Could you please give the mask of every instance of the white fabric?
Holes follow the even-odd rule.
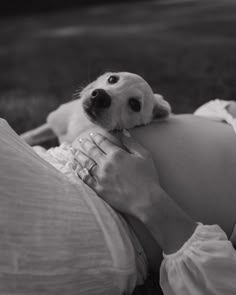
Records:
[[[165,255],[160,270],[160,283],[165,295],[236,295],[236,253],[231,243],[222,229],[216,225],[205,225],[199,224],[191,238],[176,253],[169,255]],[[74,183],[78,182],[78,177],[76,171],[77,166],[74,160],[74,151],[69,144],[65,143],[56,148],[45,150],[39,147],[34,148],[39,155],[68,177]],[[226,108],[231,102],[216,99],[205,104],[195,111],[194,115],[207,117],[214,120],[225,121],[233,127],[236,133],[236,121],[228,112]],[[140,273],[145,274],[146,268],[145,262],[139,266]],[[141,247],[134,235],[132,239],[137,247]],[[142,261],[146,261],[145,256]]]
[[[165,295],[236,295],[236,252],[223,230],[217,225],[205,225],[199,224],[190,239],[175,253],[168,255],[164,255],[164,259],[161,266],[160,281],[161,286]]]
[[[76,151],[70,143],[65,142],[56,147],[51,148],[47,150],[40,146],[34,146],[33,148],[38,155],[62,173],[67,176],[72,183],[77,184],[81,182],[76,171],[78,162],[75,159],[74,155]],[[116,226],[118,226],[121,234],[123,233],[124,236],[128,235],[134,246],[135,252],[137,255],[135,256],[136,260],[137,274],[136,284],[139,285],[143,284],[147,276],[148,264],[146,256],[144,251],[140,243],[132,229],[127,227],[121,215],[117,213],[122,222],[117,222]],[[102,223],[102,228],[107,227],[106,223]],[[108,205],[105,210],[112,211]],[[112,245],[111,249],[115,249],[114,245]],[[121,258],[119,256],[119,261]]]
[[[40,146],[34,146],[33,148],[36,153],[42,158],[66,176],[72,183],[77,184],[81,182],[76,171],[78,162],[75,159],[74,155],[76,151],[70,143],[64,142],[58,146],[51,148],[47,150]],[[119,231],[123,238],[128,235],[130,240],[131,240],[135,250],[136,269],[137,273],[137,278],[133,278],[132,282],[133,286],[136,279],[136,284],[139,285],[143,284],[147,276],[148,266],[147,258],[143,249],[140,243],[132,229],[128,228],[121,215],[117,213],[118,218],[114,218],[119,229]],[[107,220],[102,223],[101,227],[109,231]],[[114,245],[111,245],[111,251],[116,252]],[[106,209],[108,211],[112,211],[108,205]],[[114,257],[117,257],[116,253],[114,253]],[[130,253],[130,257],[133,257],[132,253]],[[117,259],[122,260],[122,256]],[[90,205],[94,207],[94,203]]]
[[[0,119],[0,227],[0,294],[22,294],[35,295],[40,293],[45,295],[58,294],[82,295],[103,294],[121,294],[125,291],[129,295],[137,284],[142,284],[147,275],[147,261],[144,252],[135,235],[122,216],[115,211],[78,178],[76,184],[69,181],[64,174],[60,173],[36,154],[31,147],[23,142],[4,120]],[[61,154],[61,167],[68,165],[65,171],[70,171],[70,154],[63,145],[59,150],[55,149],[58,153],[58,159]],[[42,148],[38,147],[41,153],[46,151]]]
[[[219,121],[223,121],[227,123],[232,126],[236,134],[236,120],[227,110],[227,106],[233,101],[228,101],[216,99],[208,102],[199,107],[194,113],[194,115],[200,116],[207,117],[211,119]]]
[[[65,142],[56,147],[51,148],[47,150],[40,146],[34,146],[33,148],[38,155],[53,166],[58,170],[67,176],[69,180],[73,183],[78,183],[79,179],[78,175],[76,171],[77,167],[77,163],[74,156],[75,150],[73,149],[71,144]]]
[[[235,249],[236,249],[236,225],[235,225],[231,235],[230,237],[230,241],[231,241]]]

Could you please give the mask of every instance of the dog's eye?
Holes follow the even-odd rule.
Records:
[[[118,76],[112,75],[108,78],[108,82],[111,84],[114,84],[118,82],[119,78]]]
[[[135,98],[130,98],[129,101],[129,105],[133,111],[138,112],[141,110],[141,104],[139,100]]]

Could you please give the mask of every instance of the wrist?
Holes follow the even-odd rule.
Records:
[[[151,199],[152,200],[151,204],[147,205],[137,217],[145,226],[152,235],[163,251],[167,254],[173,253],[177,251],[191,236],[195,230],[196,226],[197,226],[196,222],[169,197],[166,192],[158,188],[155,192]]]

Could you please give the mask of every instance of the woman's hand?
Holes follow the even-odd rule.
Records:
[[[98,133],[93,134],[88,138],[80,139],[79,151],[76,154],[76,158],[79,163],[78,175],[83,179],[85,183],[91,187],[94,191],[114,208],[123,213],[134,216],[138,216],[147,206],[151,206],[153,197],[158,195],[160,188],[157,172],[152,159],[150,153],[130,137],[130,133],[126,132],[126,136],[121,134],[121,140],[126,150],[121,148],[114,144],[104,136]]]
[[[88,185],[102,198],[114,208],[127,216],[135,217],[144,224],[161,248],[167,253],[172,253],[178,250],[192,234],[196,227],[196,223],[162,190],[160,186],[157,172],[150,154],[140,145],[129,136],[122,136],[121,140],[126,150],[115,145],[103,135],[96,133],[87,138],[80,140],[80,148],[75,156],[79,164],[78,174],[83,180]],[[141,233],[140,239],[143,238]]]

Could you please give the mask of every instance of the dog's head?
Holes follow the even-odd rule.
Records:
[[[146,124],[157,118],[162,118],[168,116],[171,110],[169,103],[164,100],[162,96],[158,94],[154,94],[148,83],[141,77],[135,74],[127,72],[120,72],[116,73],[106,73],[99,77],[98,79],[91,83],[80,92],[80,99],[86,115],[93,122],[108,130],[116,130],[126,128],[128,129],[137,126]]]

